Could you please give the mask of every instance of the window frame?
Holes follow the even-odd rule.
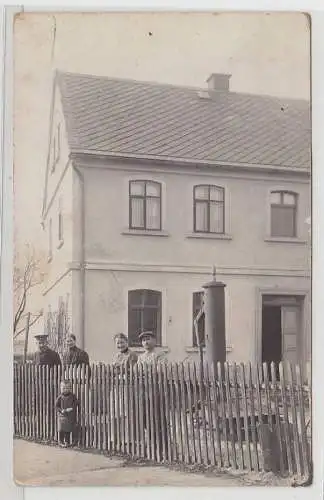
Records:
[[[298,239],[298,219],[297,215],[298,207],[298,193],[290,190],[279,189],[275,189],[270,191],[270,235],[271,238],[285,238]],[[293,208],[293,235],[289,234],[281,235],[277,235],[273,233],[273,207],[278,207],[282,209],[289,209]],[[294,197],[294,205],[285,204],[283,201],[285,195],[289,195]],[[279,193],[280,197],[280,203],[272,203],[272,196]]]
[[[150,232],[158,231],[162,231],[162,184],[161,182],[148,179],[133,179],[129,181],[129,217],[128,226],[129,230],[147,231]],[[147,227],[147,199],[159,199],[159,226],[154,228]],[[132,221],[132,216],[133,212],[132,201],[134,199],[139,199],[143,200],[143,216],[144,226],[133,226]],[[144,195],[136,195],[132,194],[132,185],[144,183]],[[159,195],[157,196],[147,195],[147,186],[149,185],[158,186]]]
[[[212,184],[198,184],[193,186],[193,232],[197,234],[225,235],[225,189],[224,187]],[[210,231],[210,212],[212,204],[221,205],[223,209],[222,214],[222,231]],[[203,204],[201,203],[207,204],[208,209],[207,212],[207,224],[208,230],[197,230],[197,211],[196,213],[197,204]],[[208,199],[202,200],[197,199],[196,194],[196,190],[199,188],[208,188]],[[211,188],[215,188],[221,192],[222,192],[222,201],[211,200]]]
[[[162,347],[162,303],[163,299],[161,290],[152,289],[148,288],[138,288],[134,289],[129,289],[127,292],[127,327],[129,342],[129,346],[135,348],[142,348],[140,341],[136,343],[137,336],[144,327],[142,326],[145,321],[143,315],[145,314],[145,310],[156,310],[157,314],[156,343],[156,347]],[[138,331],[134,332],[130,332],[130,311],[141,311],[141,325]],[[154,294],[157,299],[157,305],[153,304],[147,304],[147,297],[149,293]],[[139,302],[135,304],[131,303],[130,299],[131,295],[136,293],[141,294]]]

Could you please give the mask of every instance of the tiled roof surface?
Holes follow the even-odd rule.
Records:
[[[68,138],[71,151],[101,152],[148,157],[157,157],[212,162],[228,162],[282,166],[298,168],[309,168],[311,161],[310,107],[307,101],[286,99],[229,92],[214,92],[210,99],[200,97],[201,93],[206,94],[206,90],[143,82],[58,72],[57,79],[61,94],[63,109],[67,124]]]

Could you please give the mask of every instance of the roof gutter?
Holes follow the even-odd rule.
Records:
[[[277,165],[237,162],[201,160],[154,155],[139,155],[128,153],[119,153],[100,151],[77,149],[73,149],[70,154],[71,158],[75,157],[86,156],[109,159],[129,161],[135,160],[160,163],[165,164],[165,163],[177,165],[197,167],[201,166],[208,167],[223,167],[234,170],[235,169],[245,170],[281,172],[292,172],[306,175],[310,175],[310,168],[287,166],[289,165]]]
[[[80,343],[81,349],[85,349],[85,188],[84,175],[81,169],[78,168],[73,165],[73,167],[80,181],[80,192],[81,196],[80,205],[80,242],[79,240],[80,248],[79,266],[80,272],[80,294],[81,298],[80,303],[80,309],[79,313],[80,321]]]

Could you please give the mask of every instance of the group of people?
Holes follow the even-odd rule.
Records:
[[[58,420],[59,444],[63,447],[67,447],[71,445],[75,445],[77,441],[77,425],[80,406],[78,399],[72,390],[72,382],[65,377],[60,384],[60,393],[55,402],[55,408]],[[127,366],[132,366],[136,364],[148,364],[165,363],[166,359],[164,355],[156,350],[156,339],[154,333],[150,331],[142,331],[139,336],[144,351],[139,355],[129,348],[128,337],[123,333],[119,333],[115,335],[114,339],[117,352],[113,357],[112,364],[114,367]],[[91,376],[89,357],[88,353],[76,346],[76,338],[73,334],[68,336],[66,340],[66,346],[61,357],[57,352],[50,348],[47,335],[36,335],[37,346],[37,350],[35,354],[35,362],[37,365],[60,366],[88,366],[88,372]],[[159,441],[161,450],[163,443],[167,447],[166,438],[166,420],[162,423],[160,415],[161,415],[160,406],[157,398],[155,418],[157,414],[159,422],[155,422],[156,431],[156,440]],[[144,409],[152,406],[148,402],[149,395],[144,393],[141,403]],[[147,420],[144,411],[144,428],[147,428]]]

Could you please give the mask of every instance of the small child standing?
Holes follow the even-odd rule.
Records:
[[[72,444],[74,444],[76,427],[77,426],[78,412],[80,409],[80,405],[78,399],[72,391],[72,383],[68,380],[61,381],[61,393],[58,397],[55,405],[58,415],[59,444],[63,447],[68,447],[71,443],[71,433],[72,435]]]

